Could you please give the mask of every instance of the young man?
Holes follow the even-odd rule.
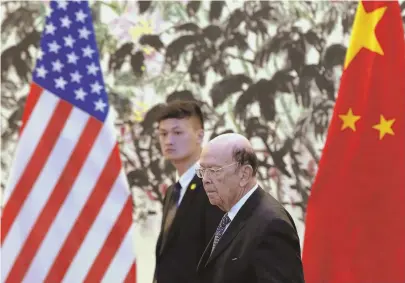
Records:
[[[161,230],[156,247],[156,265],[154,283],[189,283],[195,281],[197,264],[204,250],[214,233],[219,222],[223,215],[222,211],[215,206],[211,205],[203,189],[202,180],[195,175],[196,163],[200,156],[204,134],[203,117],[201,110],[197,104],[193,102],[176,101],[169,104],[164,107],[158,120],[159,140],[163,156],[173,164],[177,170],[179,178],[176,183],[169,187],[164,200]]]

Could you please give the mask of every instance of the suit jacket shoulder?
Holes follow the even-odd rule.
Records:
[[[292,227],[296,232],[296,227],[294,222],[291,216],[285,208],[272,196],[268,193],[261,189],[260,189],[259,193],[261,197],[260,205],[258,207],[257,211],[257,215],[261,220],[265,220],[266,223],[279,222],[284,222]]]

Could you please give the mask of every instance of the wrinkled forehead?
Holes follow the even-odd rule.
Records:
[[[201,167],[212,167],[217,166],[219,167],[229,163],[232,159],[229,149],[220,145],[212,144],[208,144],[203,150],[200,156],[200,160],[199,162]]]

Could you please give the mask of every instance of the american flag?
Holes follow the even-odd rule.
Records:
[[[135,258],[132,245],[133,238],[132,221],[132,203],[125,174],[122,169],[119,150],[102,74],[89,5],[86,1],[50,1],[51,13],[47,17],[41,41],[41,53],[33,73],[33,80],[25,108],[18,146],[9,182],[5,192],[5,203],[1,221],[1,282],[13,283],[20,282],[135,282]]]

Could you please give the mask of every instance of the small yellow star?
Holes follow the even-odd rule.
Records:
[[[371,51],[384,56],[384,53],[380,45],[376,36],[375,31],[377,25],[383,16],[385,12],[387,7],[382,7],[374,10],[374,11],[367,13],[364,8],[362,1],[360,1],[357,10],[353,26],[349,47],[346,54],[344,69],[345,67],[345,70],[350,63],[363,47]]]
[[[346,115],[339,115],[339,117],[343,122],[341,129],[342,130],[347,129],[345,128],[350,128],[354,131],[356,131],[355,123],[362,117],[354,115],[351,108],[350,107]]]
[[[373,126],[374,129],[379,130],[379,139],[381,140],[385,135],[386,134],[394,135],[394,133],[392,129],[392,126],[396,119],[386,120],[383,115],[380,115],[380,123]]]
[[[193,183],[190,188],[190,190],[195,190],[196,186],[196,185],[197,184]]]

